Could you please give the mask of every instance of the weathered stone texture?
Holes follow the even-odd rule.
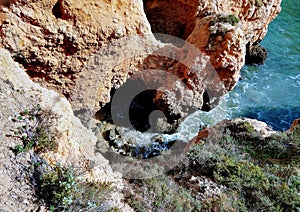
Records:
[[[237,1],[171,0],[147,0],[143,1],[113,0],[88,1],[62,0],[35,1],[15,0],[1,7],[0,47],[8,49],[16,61],[22,64],[31,78],[44,86],[55,90],[67,97],[71,101],[74,111],[87,108],[95,112],[103,105],[111,100],[110,91],[118,88],[136,71],[142,71],[149,67],[160,68],[161,59],[149,61],[149,56],[154,54],[158,50],[166,47],[151,37],[151,33],[166,33],[184,39],[198,49],[203,55],[202,60],[191,52],[185,54],[191,66],[197,67],[191,71],[198,73],[191,74],[190,67],[176,63],[170,63],[165,67],[168,72],[183,80],[192,92],[188,96],[192,103],[186,104],[187,100],[173,100],[176,92],[172,91],[164,96],[165,102],[174,108],[178,105],[189,106],[200,108],[205,106],[206,111],[215,105],[209,102],[215,97],[221,96],[235,86],[240,76],[240,70],[245,63],[246,46],[255,45],[261,41],[266,34],[268,25],[279,13],[281,0],[241,0]],[[107,48],[126,37],[149,35],[145,44],[136,43],[128,44],[127,50],[135,51],[138,47],[140,51],[133,54],[118,63],[117,67],[109,65],[106,55],[102,58],[98,56],[100,66],[93,66],[94,70],[89,70],[92,61]],[[202,79],[196,79],[197,75],[205,65],[198,63],[207,57],[214,68],[210,72],[216,72],[224,87],[216,86],[214,80],[203,86]],[[114,59],[118,60],[123,55],[106,52]],[[162,38],[160,40],[166,42],[171,40]],[[115,51],[124,51],[121,47]],[[210,97],[205,99],[205,95]]]

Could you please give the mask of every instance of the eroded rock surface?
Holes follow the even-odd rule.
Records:
[[[0,136],[1,140],[0,157],[1,162],[0,169],[0,187],[2,192],[0,194],[1,198],[0,202],[2,210],[7,211],[19,211],[36,210],[40,204],[35,193],[34,185],[26,174],[32,165],[33,157],[33,151],[26,152],[16,156],[13,152],[14,147],[21,142],[16,136],[12,136],[18,126],[14,120],[21,111],[28,110],[39,105],[44,110],[48,110],[55,114],[57,118],[51,120],[51,131],[55,132],[55,139],[58,143],[58,147],[57,151],[43,153],[43,158],[52,166],[58,164],[65,166],[70,166],[83,171],[82,177],[90,181],[107,182],[111,182],[115,189],[107,203],[112,207],[117,207],[130,211],[130,208],[122,203],[122,195],[120,191],[123,185],[121,175],[113,172],[107,160],[100,154],[94,153],[97,140],[94,134],[82,125],[79,119],[74,116],[70,103],[62,96],[53,91],[43,88],[39,85],[32,82],[26,73],[13,60],[7,50],[0,49],[0,104],[1,108],[0,115]],[[88,168],[86,164],[93,164]]]
[[[246,45],[251,46],[260,42],[266,34],[268,25],[280,11],[280,0],[246,0],[232,1],[177,0],[173,1],[169,0],[160,1],[156,0],[134,1],[115,0],[87,1],[64,0],[34,1],[15,0],[5,4],[1,8],[0,46],[9,50],[15,60],[23,65],[31,78],[35,81],[64,95],[70,100],[74,110],[88,109],[95,112],[111,100],[111,91],[119,88],[135,71],[143,71],[148,68],[159,68],[167,71],[184,82],[188,88],[187,92],[177,93],[185,88],[178,86],[163,94],[158,94],[154,100],[159,103],[163,100],[162,107],[169,107],[169,113],[182,113],[184,106],[209,110],[218,102],[213,97],[218,97],[234,87],[239,77],[239,72],[245,61]],[[151,34],[152,32],[169,34],[186,40],[197,48],[203,55],[198,57],[191,51],[184,53],[184,47],[181,48],[180,54],[188,60],[188,65],[175,62],[167,58],[157,57],[156,50],[165,49],[165,45],[159,43]],[[104,50],[111,48],[110,44],[116,44],[122,37],[141,36],[145,43],[135,42],[128,45],[128,52],[133,52],[138,48],[137,52],[122,60],[116,65],[111,66],[110,61],[100,53],[109,53],[112,59],[118,59],[119,55]],[[213,68],[205,71],[207,73],[217,72],[211,77],[196,78],[206,66],[207,61],[211,63]],[[223,89],[215,81],[216,76],[224,85]],[[170,42],[170,39],[160,38],[161,41]],[[148,57],[154,54],[154,59]],[[181,99],[175,96],[185,96]]]
[[[259,137],[262,139],[267,138],[271,136],[277,132],[275,131],[265,123],[254,119],[244,118],[234,118],[236,119],[229,120],[225,120],[221,121],[214,126],[200,130],[197,136],[190,141],[189,140],[189,144],[185,147],[185,151],[187,151],[190,147],[191,146],[198,143],[203,144],[205,139],[211,139],[209,140],[219,139],[226,134],[228,130],[229,131],[234,133],[236,137],[242,137],[246,135],[248,133],[255,133]]]
[[[0,51],[0,84],[2,109],[0,115],[2,122],[0,132],[4,144],[1,148],[0,155],[4,162],[0,172],[1,205],[6,205],[9,211],[12,207],[24,210],[36,208],[34,194],[29,185],[13,181],[21,172],[13,161],[14,157],[10,149],[15,145],[16,141],[4,136],[9,133],[14,124],[10,122],[10,117],[16,115],[21,110],[37,102],[42,106],[58,114],[60,118],[53,126],[60,132],[58,152],[43,155],[50,164],[63,163],[72,163],[82,167],[86,161],[92,161],[96,166],[91,168],[84,176],[88,179],[113,182],[117,189],[110,203],[126,212],[131,209],[121,201],[122,195],[119,191],[123,188],[121,176],[113,172],[106,159],[93,151],[98,139],[73,116],[73,110],[76,114],[90,110],[93,114],[112,100],[112,93],[121,88],[129,79],[134,80],[139,76],[147,88],[158,87],[167,92],[158,92],[152,96],[156,105],[155,109],[161,109],[165,112],[183,115],[188,114],[188,108],[198,108],[208,111],[217,104],[218,98],[234,87],[238,80],[240,68],[244,65],[247,46],[256,46],[266,34],[268,25],[280,11],[280,0],[241,0],[237,1],[171,0],[88,0],[84,1],[66,0],[49,0],[45,1],[25,0],[6,1],[0,8],[0,47],[6,49]],[[230,124],[251,122],[254,132],[263,137],[270,135],[274,132],[263,123],[250,120],[239,120]],[[198,137],[192,142],[199,142],[215,131],[208,132],[209,129],[200,132]],[[165,33],[185,40],[195,48],[173,37],[152,35],[152,33]],[[156,75],[148,69],[158,69],[166,71],[167,75]],[[17,64],[12,61],[11,57],[25,68],[29,78]],[[56,93],[64,95],[71,104],[62,96]],[[14,168],[12,173],[7,167]],[[174,77],[184,83],[178,83]],[[226,120],[220,128],[226,126]],[[30,160],[30,155],[23,160]],[[196,182],[205,180],[199,178]],[[31,80],[39,83],[35,84]]]
[[[267,50],[263,47],[260,45],[255,45],[257,46],[252,46],[247,48],[246,57],[246,64],[252,65],[255,64],[263,64],[267,57]]]
[[[82,83],[78,77],[79,73],[86,62],[98,49],[110,42],[126,35],[149,33],[149,28],[140,1],[110,1],[106,0],[98,1],[72,1],[74,0],[29,1],[17,0],[10,3],[9,7],[4,7],[3,11],[7,18],[1,20],[1,46],[9,50],[12,54],[15,60],[19,62],[26,68],[27,72],[33,80],[43,85],[56,90],[68,97],[74,92],[74,87],[76,83]],[[101,93],[104,97],[105,92]]]

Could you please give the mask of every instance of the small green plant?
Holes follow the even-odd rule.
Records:
[[[217,24],[218,23],[228,23],[232,25],[232,26],[236,26],[236,25],[240,20],[239,18],[234,15],[228,15],[226,16],[220,16],[210,22],[210,26],[213,26]]]
[[[48,168],[40,177],[39,181],[38,196],[45,201],[47,205],[51,211],[107,211],[104,206],[104,204],[108,194],[112,191],[111,184],[104,182],[89,182],[84,180],[80,180],[73,168],[67,167],[63,167],[58,165],[52,168]]]
[[[264,6],[263,0],[255,0],[255,6],[260,7]]]
[[[239,18],[234,15],[229,15],[227,16],[222,16],[217,19],[217,22],[229,23],[230,24],[233,26],[234,26],[240,21]]]
[[[66,207],[72,203],[73,195],[75,188],[75,177],[74,172],[72,169],[59,166],[55,166],[53,169],[49,171],[42,175],[40,179],[40,183],[39,196],[44,199],[45,199],[48,204],[54,207],[57,206],[61,206]]]
[[[38,153],[48,151],[53,151],[57,149],[57,143],[54,139],[54,134],[51,130],[51,121],[57,117],[49,111],[45,110],[42,110],[39,105],[34,108],[29,110],[25,110],[20,113],[15,121],[20,125],[14,132],[14,136],[18,137],[22,142],[22,144],[17,144],[14,149],[14,152],[17,154],[28,151],[28,150],[33,149]]]

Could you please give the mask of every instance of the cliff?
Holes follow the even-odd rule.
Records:
[[[259,43],[267,32],[268,25],[280,11],[280,0],[273,0],[209,1],[192,0],[186,1],[157,1],[153,0],[125,1],[121,0],[81,1],[64,0],[52,1],[29,1],[15,0],[5,3],[1,8],[2,15],[0,33],[1,38],[0,47],[8,49],[15,61],[21,64],[33,81],[64,95],[71,103],[75,111],[90,110],[94,113],[111,100],[111,91],[119,88],[134,73],[152,68],[157,68],[167,71],[185,84],[180,89],[186,91],[179,94],[178,89],[167,88],[165,94],[156,96],[155,101],[164,103],[161,108],[167,107],[168,112],[180,113],[176,107],[188,107],[210,109],[217,103],[217,98],[233,88],[239,78],[239,71],[245,63],[246,49]],[[183,43],[179,39],[186,40],[187,47],[181,47],[174,58],[165,52],[172,50],[174,44]],[[174,36],[177,38],[159,38],[163,42],[171,42],[171,44],[162,44],[152,36],[152,33],[162,33]],[[131,38],[138,35],[139,42],[126,42],[123,38]],[[173,94],[185,96],[181,98],[174,99]],[[112,46],[119,46],[115,55]],[[206,78],[213,82],[208,83]],[[193,49],[198,49],[196,54]],[[164,64],[160,62],[166,60]]]
[[[43,88],[39,85],[31,81],[24,71],[17,63],[13,61],[10,54],[6,50],[0,49],[0,74],[1,94],[0,99],[1,109],[0,113],[1,121],[0,129],[1,147],[0,153],[1,161],[1,178],[0,182],[1,190],[1,206],[3,211],[15,211],[42,210],[41,204],[38,200],[39,193],[35,191],[38,186],[39,178],[43,176],[35,170],[37,164],[44,164],[43,160],[47,160],[47,166],[55,166],[59,164],[64,167],[70,166],[81,172],[80,177],[91,181],[111,183],[113,189],[106,201],[109,207],[117,207],[128,210],[122,201],[122,195],[120,192],[123,186],[121,175],[113,172],[108,161],[100,153],[94,153],[94,149],[97,139],[93,133],[82,125],[79,119],[74,116],[70,103],[62,96],[53,91]],[[31,137],[46,147],[44,140],[48,142],[48,135],[53,138],[49,142],[57,142],[57,148],[53,151],[46,150],[41,152],[42,160],[35,150],[35,145],[26,143]],[[41,109],[42,117],[38,113],[30,114],[30,111],[34,110],[39,106]],[[44,137],[39,131],[46,133]],[[55,115],[48,115],[48,112]],[[37,172],[39,176],[34,176]],[[30,116],[26,116],[27,112]],[[91,166],[87,164],[95,164]]]
[[[94,133],[87,126],[94,130],[100,125],[110,120],[123,124],[123,120],[107,114],[110,109],[129,118],[128,109],[134,98],[134,122],[124,124],[140,127],[148,124],[148,117],[152,110],[162,109],[169,125],[196,109],[209,110],[218,104],[219,98],[232,89],[238,81],[247,50],[257,45],[266,34],[268,25],[280,11],[280,0],[241,0],[237,1],[167,0],[162,1],[154,0],[100,0],[96,1],[54,0],[41,1],[27,0],[4,1],[0,4],[0,99],[1,109],[0,113],[1,161],[0,185],[2,210],[15,211],[26,210],[43,211],[61,199],[49,200],[51,195],[39,192],[46,186],[59,184],[59,174],[69,172],[61,171],[61,167],[74,167],[76,176],[70,176],[67,180],[70,184],[79,182],[108,183],[110,188],[106,189],[106,184],[102,184],[101,196],[104,200],[97,209],[104,210],[115,208],[125,211],[133,210],[124,201],[123,188],[127,186],[120,173],[114,172],[108,160],[95,150],[102,132]],[[56,148],[47,152],[39,144],[50,141]],[[68,186],[75,189],[68,190],[63,194],[69,197],[78,191],[76,186]],[[61,203],[70,206],[74,203],[63,199]],[[55,177],[50,183],[45,180],[50,176]],[[74,205],[92,204],[77,202]],[[90,118],[94,116],[104,122]],[[150,89],[156,92],[144,92]],[[40,195],[45,202],[40,202]]]

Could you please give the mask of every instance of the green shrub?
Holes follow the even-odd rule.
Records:
[[[291,134],[291,139],[295,144],[300,145],[300,126],[296,126],[298,127],[295,127]]]
[[[229,15],[227,16],[222,16],[217,19],[217,22],[229,23],[230,24],[233,26],[234,26],[240,21],[239,18],[234,15]]]
[[[68,210],[71,211],[80,211],[78,210],[87,211],[120,211],[116,208],[110,209],[105,208],[105,202],[109,193],[113,191],[113,190],[110,183],[102,182],[94,182],[83,181],[79,182],[76,182],[76,189],[74,192],[74,196],[72,204],[70,205],[69,206]]]
[[[265,190],[269,188],[269,182],[267,178],[260,168],[252,163],[247,161],[235,161],[233,158],[225,157],[223,161],[216,163],[214,170],[214,179],[221,184],[233,189],[238,190],[254,189]]]
[[[55,211],[107,211],[109,210],[105,207],[105,203],[107,196],[112,190],[110,183],[102,182],[90,182],[81,180],[77,177],[76,173],[72,168],[68,168],[62,167],[57,165],[40,176],[38,192],[38,196],[45,201],[47,206],[51,209]],[[115,208],[111,210],[116,211]]]
[[[299,169],[296,169],[297,165],[293,164],[284,166],[277,164],[266,164],[263,169],[268,177],[270,183],[270,187],[268,191],[269,196],[273,199],[275,204],[284,211],[296,211],[300,209],[300,176]]]
[[[50,205],[56,207],[54,206],[62,207],[64,208],[69,206],[72,202],[75,189],[75,177],[74,172],[72,169],[59,166],[55,166],[52,170],[48,171],[44,174],[42,175],[40,179],[40,183],[39,196],[43,199]]]
[[[239,146],[239,148],[248,153],[253,157],[257,159],[264,160],[276,160],[282,163],[289,163],[295,161],[300,161],[300,145],[298,140],[293,134],[285,132],[279,132],[274,134],[269,137],[265,138],[254,136],[241,137],[236,134],[234,140]]]
[[[54,138],[55,132],[51,132],[51,124],[53,120],[57,118],[51,111],[46,110],[42,110],[39,105],[33,109],[21,111],[16,120],[20,125],[14,132],[14,136],[18,137],[22,142],[22,144],[15,145],[14,152],[19,155],[20,153],[25,152],[31,149],[34,149],[36,153],[48,151],[54,151],[57,149],[58,145]]]
[[[250,123],[246,121],[244,122],[242,122],[234,123],[229,126],[228,127],[231,133],[237,134],[240,133],[250,133],[250,134],[255,132],[255,130],[254,126]]]
[[[208,204],[203,204],[205,209],[210,210],[214,208],[221,211],[262,211],[299,211],[300,207],[300,182],[299,167],[300,163],[299,154],[299,131],[287,132],[278,132],[269,137],[263,138],[256,132],[250,123],[245,122],[243,123],[234,124],[219,129],[221,133],[210,137],[206,141],[204,145],[195,145],[191,147],[184,162],[170,173],[177,176],[181,173],[185,173],[193,176],[204,176],[227,188],[226,193],[223,193],[223,197],[205,200]],[[228,207],[224,210],[225,201],[230,203]]]
[[[126,201],[133,207],[138,211],[193,211],[200,211],[201,207],[201,203],[193,197],[190,192],[182,187],[177,185],[173,180],[163,174],[162,176],[151,178],[153,179],[139,180],[134,181],[135,192],[128,196]]]

